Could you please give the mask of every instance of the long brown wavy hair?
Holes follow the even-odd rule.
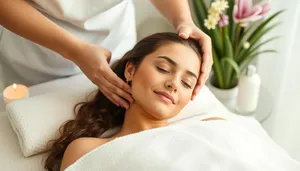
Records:
[[[91,100],[79,103],[74,108],[75,119],[65,122],[59,129],[60,137],[49,142],[48,145],[50,145],[44,167],[50,171],[55,171],[60,169],[60,167],[64,152],[69,144],[74,140],[83,137],[99,137],[106,131],[112,128],[122,126],[124,119],[125,109],[114,104],[105,97],[100,90],[95,90],[97,91],[95,95]],[[124,71],[127,63],[130,62],[137,68],[144,58],[144,57],[153,52],[161,46],[170,43],[177,43],[185,45],[193,49],[200,58],[201,56],[201,49],[197,41],[190,39],[184,40],[174,33],[156,33],[143,39],[136,44],[133,49],[129,51],[119,60],[112,65],[112,69],[121,79],[125,81]]]

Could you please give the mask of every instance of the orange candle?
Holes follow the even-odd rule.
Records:
[[[12,102],[13,101],[21,99],[27,98],[29,97],[29,93],[28,89],[25,85],[19,84],[14,84],[12,85],[7,87],[3,92],[3,98],[4,102],[6,105]]]

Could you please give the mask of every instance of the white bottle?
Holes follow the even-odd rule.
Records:
[[[236,105],[235,109],[237,113],[246,115],[250,114],[256,110],[258,104],[261,81],[259,76],[256,72],[256,67],[253,65],[249,65],[246,70],[245,74],[241,75],[239,79],[238,87],[238,91]]]

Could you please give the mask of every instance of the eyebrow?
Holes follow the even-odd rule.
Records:
[[[158,56],[157,58],[163,59],[170,63],[172,65],[176,67],[177,65],[178,67],[178,64],[170,58],[166,56]],[[192,72],[188,70],[186,72],[190,75],[196,78],[197,79],[198,79],[196,75],[197,74],[195,74]]]

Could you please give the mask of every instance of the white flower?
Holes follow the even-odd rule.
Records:
[[[209,10],[209,15],[218,21],[220,20],[220,13],[213,8],[211,7]]]
[[[220,19],[220,15],[222,14],[225,9],[229,7],[228,4],[229,3],[225,0],[217,0],[214,2],[212,2],[208,12],[209,12],[208,18],[204,20],[204,24],[206,28],[210,30],[211,29],[215,29],[215,28],[218,23]]]
[[[215,13],[220,14],[220,12],[218,11],[211,5],[208,12],[210,13],[208,14],[214,14]]]
[[[229,8],[228,2],[225,0],[218,0],[214,2],[211,4],[211,6],[212,8],[219,13],[222,13],[225,9]]]
[[[218,21],[219,20],[217,20],[211,16],[209,14],[208,19],[205,19],[204,22],[205,27],[210,30],[211,29],[215,29],[216,24],[217,26]]]
[[[223,11],[227,9],[228,7],[229,9],[229,5],[228,1],[224,0],[220,0],[219,4],[220,3],[219,5],[222,10]]]
[[[248,49],[250,47],[250,43],[246,41],[246,42],[243,43],[243,45],[244,49]]]

